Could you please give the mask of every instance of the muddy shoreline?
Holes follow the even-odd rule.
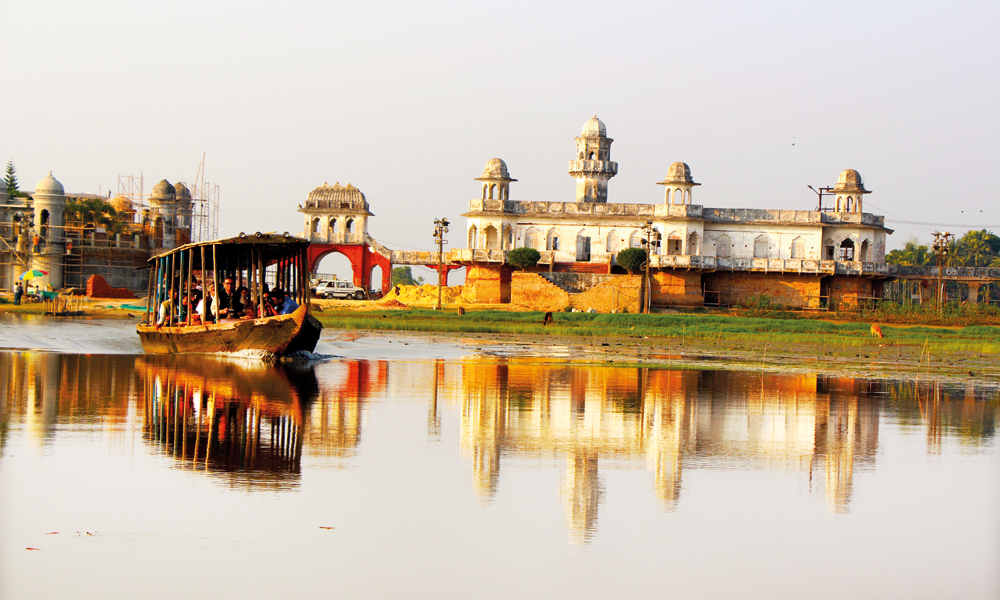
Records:
[[[827,344],[781,343],[764,334],[752,341],[690,337],[594,336],[411,332],[379,330],[342,330],[327,326],[322,339],[342,342],[365,339],[378,343],[442,344],[461,348],[469,354],[590,364],[650,366],[659,368],[724,369],[773,373],[817,373],[870,378],[914,378],[972,382],[1000,386],[1000,362],[996,355],[965,351],[933,354],[914,344],[901,344],[888,339],[881,343],[862,346],[834,346]],[[131,308],[142,304],[144,300],[91,300],[83,303],[83,317],[57,317],[41,315],[41,304],[0,305],[0,313],[33,315],[48,320],[117,319],[138,322],[143,313]]]

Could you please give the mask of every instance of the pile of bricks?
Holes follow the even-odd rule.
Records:
[[[93,298],[104,298],[133,299],[137,296],[127,288],[119,288],[111,287],[101,275],[92,275],[87,282],[87,296]]]

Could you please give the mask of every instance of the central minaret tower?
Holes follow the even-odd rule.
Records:
[[[576,202],[584,202],[607,203],[608,183],[609,179],[617,174],[618,163],[610,160],[610,147],[613,139],[607,137],[605,124],[594,115],[584,126],[581,135],[576,138],[577,146],[577,159],[569,162],[569,174],[577,180]]]

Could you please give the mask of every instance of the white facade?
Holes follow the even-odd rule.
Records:
[[[882,217],[861,212],[861,196],[866,193],[857,170],[843,170],[834,191],[840,211],[803,211],[706,208],[693,203],[693,182],[689,166],[681,162],[672,164],[664,181],[665,191],[662,204],[618,204],[599,201],[553,202],[511,201],[507,184],[512,181],[502,160],[491,159],[481,180],[504,182],[503,193],[493,196],[485,185],[482,197],[470,201],[466,238],[469,250],[509,250],[519,247],[532,247],[543,253],[543,264],[583,262],[610,263],[621,249],[643,246],[643,227],[650,224],[658,233],[660,244],[652,249],[653,254],[747,259],[826,260],[884,264],[886,230]],[[603,139],[605,128],[595,117],[584,126],[596,139]],[[603,186],[595,189],[606,193],[606,177]],[[600,157],[609,163],[607,152]]]

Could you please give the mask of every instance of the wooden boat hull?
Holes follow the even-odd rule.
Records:
[[[306,305],[301,305],[293,314],[187,327],[159,327],[140,325],[136,329],[146,353],[159,354],[236,352],[244,350],[264,350],[280,356],[302,350],[312,352],[315,348],[323,325],[310,314]]]

